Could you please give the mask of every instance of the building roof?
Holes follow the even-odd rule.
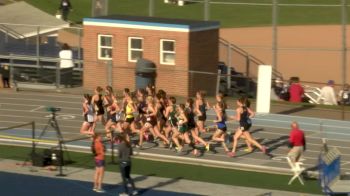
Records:
[[[218,29],[220,25],[219,21],[210,21],[192,20],[182,19],[162,18],[154,17],[138,16],[116,15],[112,15],[108,16],[103,16],[92,18],[84,18],[84,25],[108,26],[124,28],[131,28],[146,29],[155,30],[174,31],[189,32],[196,31],[200,31],[212,29]]]
[[[42,11],[35,7],[23,1],[9,4],[8,5],[0,6],[0,31],[7,33],[15,38],[25,38],[37,35],[38,27],[40,25],[40,34],[48,33],[54,31],[58,30],[64,27],[69,27],[69,23],[62,20],[58,19],[54,16]]]

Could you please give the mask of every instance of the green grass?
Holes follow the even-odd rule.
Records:
[[[232,5],[225,5],[211,4],[210,15],[210,20],[217,20],[221,22],[222,27],[239,27],[262,26],[267,26],[271,25],[271,6]],[[279,25],[299,25],[322,24],[341,24],[341,7],[280,7],[279,9]],[[155,16],[162,17],[177,18],[194,19],[203,20],[204,3],[191,3],[181,7],[169,4],[164,4],[162,0],[155,0]],[[120,14],[146,16],[148,15],[148,0],[110,0],[109,11],[110,14]],[[83,17],[89,17],[91,13],[91,0],[72,0],[74,11],[69,15],[69,19],[76,22],[81,22]],[[45,0],[24,0],[29,3],[51,14],[55,14],[58,7],[59,1]],[[289,3],[308,4],[312,3],[317,4],[339,4],[341,0],[278,0],[282,3]],[[271,3],[273,0],[219,0],[222,2],[248,2]],[[348,20],[350,23],[350,14],[348,14]],[[350,8],[348,8],[348,12],[350,13]],[[220,1],[218,0],[211,0],[214,1]]]
[[[175,178],[207,182],[222,184],[269,189],[308,193],[317,194],[321,194],[317,180],[307,180],[304,187],[296,182],[289,186],[287,183],[289,180],[290,176],[252,172],[236,170],[224,169],[192,165],[162,162],[152,161],[135,158],[133,160],[133,173],[135,174],[156,176],[170,178]],[[31,148],[10,146],[4,145],[0,145],[0,158],[19,160],[24,160],[30,152]],[[70,166],[85,168],[92,168],[94,167],[91,154],[70,152],[70,156],[74,162]],[[118,166],[108,164],[106,170],[111,171],[118,172],[119,170]],[[110,161],[108,156],[107,163]]]

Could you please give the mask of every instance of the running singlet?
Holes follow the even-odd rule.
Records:
[[[188,123],[187,124],[189,129],[194,129],[196,126],[195,117],[192,109],[190,108],[186,108],[186,111],[185,112],[188,119]]]
[[[240,127],[242,131],[249,130],[250,126],[251,128],[252,123],[250,117],[249,119],[249,115],[248,108],[244,106],[242,107],[243,111],[240,115]]]
[[[99,95],[99,100],[95,101],[95,111],[97,115],[103,115],[104,113],[104,109],[103,104],[102,95]]]
[[[184,120],[183,119],[179,117],[178,119],[177,117],[178,125],[178,129],[180,133],[185,133],[188,129],[187,124],[185,123],[180,123],[182,124],[178,123]]]
[[[120,119],[120,112],[117,112],[116,108],[113,104],[110,108],[111,108],[109,112],[110,114],[110,120],[115,123],[117,123]]]
[[[129,102],[126,107],[126,118],[129,119],[134,118],[133,112],[132,111],[132,107],[130,107]]]
[[[157,119],[160,120],[165,120],[166,122],[166,119],[164,115],[165,108],[163,104],[161,104],[161,106],[158,111],[157,114]]]
[[[171,106],[173,107],[172,111],[170,112],[169,117],[168,119],[172,127],[173,125],[173,127],[177,126],[177,119],[175,115],[176,115],[176,105]]]
[[[206,119],[206,105],[204,103],[201,105],[199,105],[199,109],[202,114],[201,116],[198,116],[198,120],[201,121],[205,121]]]
[[[218,122],[216,122],[217,126],[217,128],[223,131],[226,131],[227,130],[226,121],[225,113],[223,110],[223,113],[222,120]]]
[[[147,108],[146,117],[146,122],[150,123],[153,127],[154,126],[157,124],[156,118],[155,120],[155,117],[150,115],[152,112],[148,109]]]
[[[143,102],[139,102],[138,107],[138,113],[141,115],[145,114],[145,111],[143,110],[146,106],[146,105],[145,101],[141,101]]]
[[[87,104],[88,109],[87,113],[84,114],[84,121],[91,123],[94,121],[94,117],[93,104]]]

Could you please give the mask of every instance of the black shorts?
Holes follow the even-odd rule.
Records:
[[[222,132],[225,132],[227,131],[227,127],[221,127],[217,129],[224,131]]]
[[[240,123],[240,130],[244,132],[245,131],[249,131],[250,127],[251,129],[252,124],[246,123]]]
[[[117,123],[116,114],[109,115],[110,118],[109,118],[113,123]]]
[[[153,126],[153,127],[157,125],[157,121],[155,117],[146,117],[146,123],[152,124],[150,125]]]
[[[203,116],[198,116],[198,120],[201,121],[206,121],[206,117],[207,119],[206,115],[201,115]]]
[[[134,121],[134,117],[130,118],[126,118],[125,121],[126,122],[130,124]]]
[[[104,115],[105,114],[104,109],[98,109],[100,110],[96,111],[96,115],[99,116],[100,115]]]
[[[95,166],[98,167],[104,167],[105,165],[105,161],[103,160],[95,159]]]
[[[191,130],[196,128],[196,125],[191,123],[188,124],[188,129]]]

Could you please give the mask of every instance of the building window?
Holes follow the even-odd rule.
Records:
[[[136,62],[138,59],[143,57],[143,38],[133,37],[129,37],[128,42],[128,61],[131,62]]]
[[[160,60],[161,64],[175,65],[175,40],[169,40],[161,39],[160,42]]]
[[[112,45],[113,37],[112,35],[98,35],[98,59],[105,60],[110,60],[112,59],[113,43]]]

